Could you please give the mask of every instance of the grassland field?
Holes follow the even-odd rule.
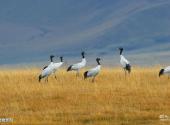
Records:
[[[166,76],[158,77],[160,67],[148,68],[139,68],[137,67],[132,69],[132,72],[130,76],[125,77],[123,70],[120,68],[103,68],[100,73],[96,78],[96,80],[93,84],[90,79],[84,80],[82,75],[84,70],[81,71],[81,77],[76,77],[74,72],[67,73],[63,68],[56,73],[57,79],[52,76],[49,77],[49,82],[46,84],[43,80],[40,84],[38,81],[38,76],[41,70],[36,68],[28,69],[16,69],[10,70],[8,69],[0,71],[0,118],[13,118],[13,122],[7,123],[0,123],[0,124],[25,125],[170,125],[170,120],[162,121],[159,119],[159,115],[164,114],[170,116],[170,79]]]

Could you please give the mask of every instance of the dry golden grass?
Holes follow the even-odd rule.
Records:
[[[59,71],[57,75],[57,81],[54,77],[50,77],[48,83],[43,82],[39,83],[38,80],[38,75],[40,70],[36,69],[12,70],[6,70],[0,71],[0,118],[7,117],[13,118],[13,122],[11,124],[17,125],[34,124],[47,124],[51,125],[55,124],[60,125],[169,125],[170,121],[160,121],[159,116],[161,114],[165,114],[170,116],[170,80],[165,76],[159,78],[158,76],[159,68],[135,68],[129,77],[125,78],[122,69],[103,69],[97,78],[95,83],[93,83],[89,80],[84,81],[82,77],[76,78],[74,73],[70,72],[68,73],[63,70]]]

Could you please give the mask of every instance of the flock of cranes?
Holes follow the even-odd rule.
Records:
[[[60,57],[60,62],[56,63],[53,62],[53,60],[54,56],[52,54],[50,57],[50,61],[51,61],[49,65],[44,67],[40,75],[39,76],[39,82],[41,82],[41,79],[45,78],[45,81],[48,82],[48,78],[50,75],[54,75],[56,79],[56,77],[55,72],[62,66],[64,62],[63,61],[63,57]],[[86,79],[90,77],[92,77],[92,82],[94,82],[95,78],[99,73],[101,69],[100,58],[96,58],[97,66],[84,72],[84,79]],[[80,69],[84,68],[86,65],[86,61],[87,63],[85,56],[85,52],[83,52],[81,53],[82,57],[82,61],[78,63],[70,65],[67,69],[67,72],[72,71],[76,71],[76,76],[79,76],[80,72]],[[124,68],[125,75],[125,77],[127,73],[130,74],[131,72],[131,67],[130,63],[123,55],[123,53],[122,55],[124,49],[121,47],[119,48],[118,48],[120,52],[120,65],[121,63],[123,70]],[[170,66],[166,67],[165,69],[161,69],[159,73],[159,77],[164,74],[166,74],[170,75]]]

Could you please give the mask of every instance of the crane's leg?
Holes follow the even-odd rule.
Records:
[[[79,70],[77,70],[76,75],[76,77],[79,77]]]
[[[48,84],[48,78],[47,76],[46,81]]]
[[[56,80],[57,80],[56,73],[55,75],[56,71],[53,71],[52,75],[53,73]]]
[[[92,79],[92,83],[94,83],[95,79],[95,75]]]
[[[124,69],[125,74],[125,78],[127,74],[126,72],[126,69]]]
[[[56,81],[57,79],[56,74],[54,74]]]

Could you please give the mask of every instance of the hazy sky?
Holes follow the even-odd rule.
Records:
[[[116,48],[120,46],[125,48],[125,54],[131,62],[137,65],[148,64],[146,65],[155,64],[170,64],[170,0],[0,0],[0,64],[2,65],[6,64],[37,63],[43,62],[48,60],[48,56],[52,54],[59,56],[62,55],[69,60],[79,59],[80,53],[83,50],[87,52],[87,56],[91,61],[98,56],[104,58],[106,62],[115,63],[113,64],[119,63],[119,57]]]

